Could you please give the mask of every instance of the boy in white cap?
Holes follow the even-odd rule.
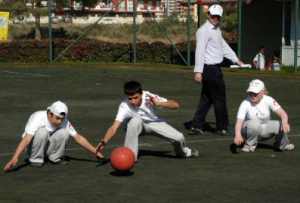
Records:
[[[60,101],[56,101],[49,106],[46,111],[38,111],[32,114],[29,118],[27,123],[21,140],[13,156],[9,162],[4,166],[4,171],[8,171],[12,169],[17,163],[23,151],[28,148],[29,163],[33,166],[40,167],[44,164],[46,158],[53,163],[61,163],[62,159],[64,155],[66,145],[70,135],[79,145],[92,154],[100,158],[103,157],[101,153],[96,153],[96,148],[90,144],[86,138],[78,133],[71,124],[67,117],[68,115],[68,108],[65,103]]]
[[[266,94],[265,84],[260,80],[256,79],[251,81],[247,90],[248,97],[242,102],[240,106],[237,114],[237,118],[235,126],[235,132],[234,143],[237,145],[241,145],[244,143],[242,150],[244,152],[254,152],[257,146],[259,140],[265,140],[271,138],[275,136],[274,148],[283,151],[291,151],[296,147],[288,141],[287,133],[290,131],[290,126],[288,120],[288,116],[282,107],[278,104],[276,100]],[[271,110],[276,113],[281,120],[270,120]]]
[[[170,100],[159,96],[148,91],[143,91],[140,83],[136,81],[129,81],[124,84],[124,93],[127,97],[120,104],[116,117],[112,125],[108,130],[97,147],[99,151],[103,151],[104,147],[117,132],[123,122],[127,124],[125,140],[125,146],[129,148],[133,151],[136,161],[138,158],[138,139],[141,134],[146,133],[155,133],[173,144],[177,156],[185,158],[193,157],[197,157],[199,153],[197,150],[193,150],[186,146],[185,145],[185,138],[183,134],[171,126],[163,119],[156,115],[154,111],[155,107],[160,107],[170,109],[175,109],[179,108],[179,103],[174,100]]]

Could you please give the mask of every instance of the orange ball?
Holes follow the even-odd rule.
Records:
[[[112,152],[110,156],[111,167],[118,171],[128,171],[133,167],[135,162],[135,158],[134,154],[131,149],[130,149],[126,147],[116,147]]]

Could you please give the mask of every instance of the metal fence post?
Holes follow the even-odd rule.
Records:
[[[136,51],[137,42],[136,44],[137,40],[137,27],[136,23],[137,9],[137,0],[133,0],[133,37],[132,41],[133,55],[133,62],[135,65],[136,61],[136,52],[137,50]]]
[[[295,17],[294,34],[294,69],[295,73],[297,71],[298,61],[298,33],[297,28],[298,30],[298,25],[299,19],[298,21],[299,15],[298,11],[299,9],[299,0],[296,0],[295,3]]]
[[[191,64],[190,59],[191,61],[191,56],[190,58],[191,54],[191,23],[190,8],[191,4],[190,0],[186,1],[188,2],[188,11],[187,16],[188,14],[187,19],[187,66],[190,66]]]
[[[241,57],[242,51],[242,22],[243,24],[242,19],[242,1],[244,0],[238,0],[238,55],[241,59],[242,55]]]
[[[53,59],[53,50],[52,33],[52,15],[51,17],[52,11],[52,0],[48,0],[48,38],[49,46],[48,53],[49,51],[48,58],[49,62],[52,63]]]

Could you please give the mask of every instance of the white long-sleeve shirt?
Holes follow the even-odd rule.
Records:
[[[203,72],[204,64],[212,65],[213,64],[218,64],[222,62],[224,57],[229,59],[233,62],[236,63],[238,60],[238,58],[234,51],[233,51],[224,39],[222,35],[222,33],[219,27],[216,27],[207,20],[198,30],[196,33],[196,37],[197,45],[196,43],[195,63],[194,72],[198,72],[202,73]]]

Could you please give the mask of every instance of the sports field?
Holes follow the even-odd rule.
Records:
[[[299,202],[300,180],[300,95],[300,74],[274,74],[251,71],[225,71],[229,112],[232,132],[236,111],[244,96],[249,81],[254,78],[263,79],[271,96],[275,97],[288,113],[292,130],[290,134],[291,140],[296,146],[296,150],[292,152],[274,152],[269,145],[263,145],[254,153],[244,153],[232,154],[229,149],[233,136],[219,136],[208,133],[204,136],[188,135],[181,124],[191,118],[197,104],[201,86],[193,82],[192,71],[182,67],[164,67],[160,65],[89,65],[54,65],[47,67],[37,66],[29,67],[1,65],[0,72],[0,164],[1,170],[10,158],[18,143],[29,115],[34,111],[45,109],[49,104],[58,99],[66,102],[70,110],[70,120],[76,129],[88,138],[92,143],[97,144],[113,120],[123,95],[122,88],[124,82],[131,79],[140,81],[145,89],[163,96],[181,101],[181,108],[175,111],[158,109],[159,114],[180,130],[185,132],[188,145],[200,151],[200,157],[188,160],[176,158],[170,144],[154,136],[143,136],[140,140],[141,148],[139,161],[127,176],[118,176],[111,168],[109,162],[98,162],[71,140],[66,153],[70,160],[67,165],[55,165],[47,164],[41,168],[34,168],[24,165],[21,158],[18,169],[9,173],[0,172],[0,202],[30,202],[150,202],[191,203],[208,202],[249,203],[256,202],[269,203],[283,202],[288,203]],[[124,134],[121,130],[118,135],[106,147],[105,155],[108,156],[113,148],[123,144]],[[214,122],[212,111],[207,120]]]

